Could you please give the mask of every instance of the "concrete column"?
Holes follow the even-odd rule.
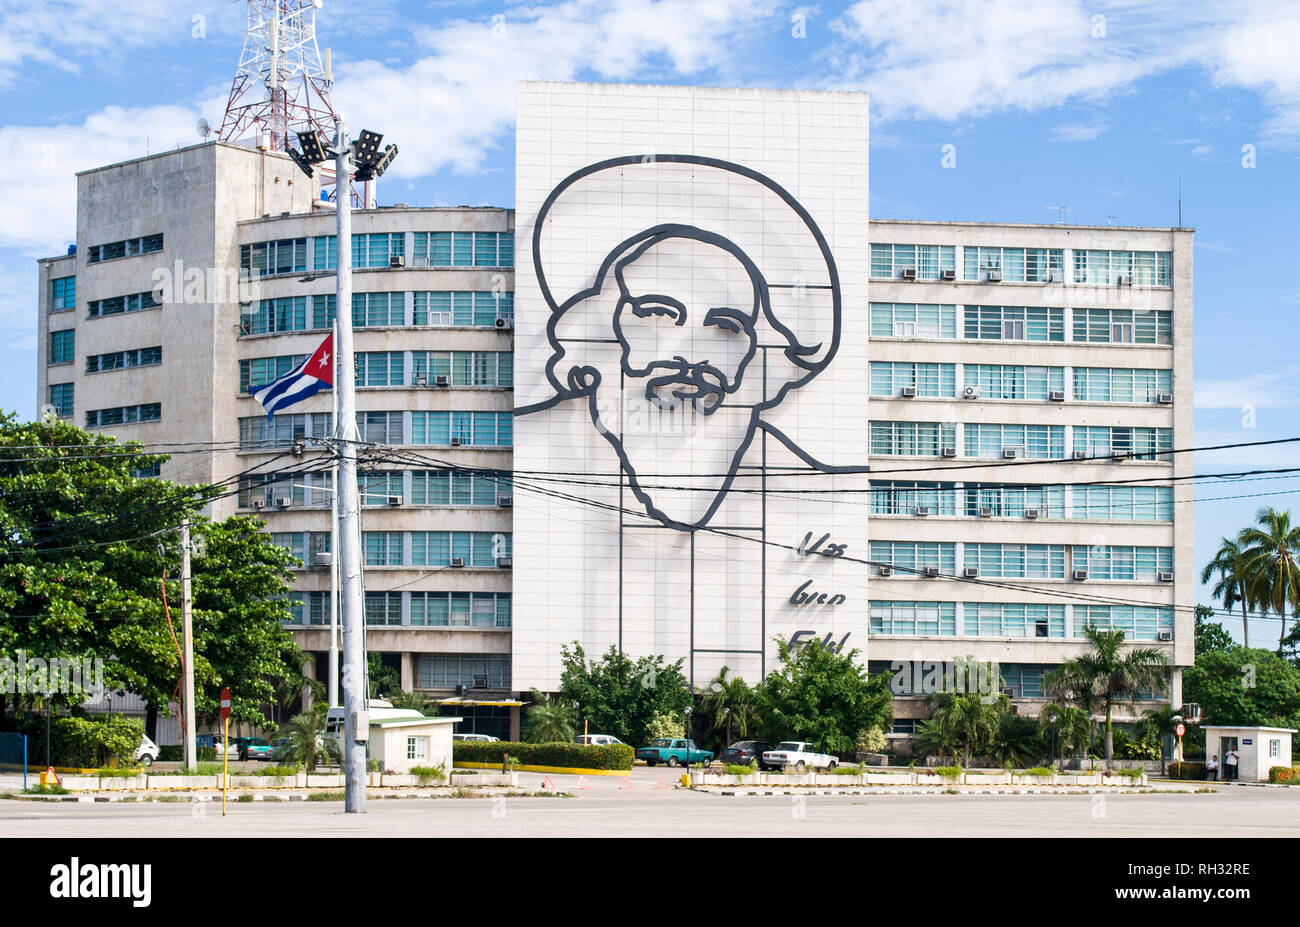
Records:
[[[1170,676],[1170,705],[1174,710],[1180,709],[1183,703],[1182,682],[1183,668],[1177,666],[1172,668]]]
[[[304,662],[302,671],[304,676],[310,679],[318,678],[316,670],[316,661],[314,656],[308,656]],[[304,684],[302,694],[303,710],[308,712],[311,708],[313,703],[312,687],[308,684]]]
[[[521,738],[521,708],[518,706],[512,706],[510,716],[509,738],[511,742],[519,742]]]
[[[411,652],[407,651],[401,653],[400,657],[401,661],[400,669],[401,687],[403,691],[411,692],[415,687],[414,657]]]

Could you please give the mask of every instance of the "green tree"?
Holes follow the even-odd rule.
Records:
[[[1135,704],[1140,691],[1159,689],[1165,685],[1167,678],[1168,656],[1159,648],[1141,647],[1124,650],[1125,633],[1121,630],[1106,631],[1087,626],[1083,633],[1091,647],[1089,651],[1060,665],[1059,676],[1065,689],[1073,693],[1080,707],[1096,705],[1104,716],[1104,755],[1108,763],[1114,758],[1113,713],[1117,706]]]
[[[1300,548],[1300,526],[1291,526],[1289,512],[1267,507],[1258,509],[1255,526],[1242,530],[1237,541],[1244,547],[1242,555],[1246,594],[1252,605],[1273,611],[1280,619],[1279,652],[1287,635],[1286,618],[1288,606],[1293,610],[1300,608],[1300,565],[1297,561],[1297,552]]]
[[[732,743],[733,731],[738,739],[746,739],[758,718],[757,711],[758,705],[756,692],[743,678],[731,675],[728,666],[723,666],[718,674],[700,695],[698,717],[702,718],[706,730],[714,734],[723,733],[723,747]]]
[[[1187,700],[1200,706],[1205,723],[1232,725],[1253,725],[1297,727],[1300,720],[1300,670],[1271,651],[1236,647],[1229,650],[1214,652],[1198,657],[1195,665],[1184,670],[1184,693]]]
[[[778,637],[778,665],[758,687],[758,713],[764,730],[775,740],[790,739],[812,742],[825,752],[843,754],[851,753],[858,731],[874,726],[886,727],[892,722],[892,697],[886,672],[870,678],[857,658],[860,651],[834,652],[815,640],[793,647]]]
[[[1245,647],[1249,647],[1247,589],[1246,585],[1247,571],[1244,547],[1238,541],[1221,537],[1220,545],[1211,561],[1202,569],[1200,579],[1202,584],[1208,584],[1213,577],[1215,581],[1210,595],[1221,602],[1225,610],[1231,610],[1235,604],[1240,603],[1243,617],[1243,639]],[[1199,644],[1200,614],[1198,606],[1198,638],[1197,655],[1201,652]]]
[[[1182,718],[1172,706],[1164,706],[1158,709],[1145,710],[1137,726],[1137,733],[1141,739],[1153,741],[1159,745],[1162,776],[1165,771],[1165,744],[1168,738],[1176,735],[1176,727]]]
[[[576,727],[580,728],[584,720],[588,722],[590,732],[611,734],[632,745],[644,744],[649,723],[659,714],[681,714],[692,705],[692,695],[682,671],[682,659],[667,665],[662,655],[640,657],[635,661],[612,645],[601,660],[588,660],[581,645],[575,642],[561,648],[562,664],[560,695],[569,702],[577,704]]]
[[[997,726],[990,749],[989,754],[998,765],[1025,768],[1035,764],[1042,758],[1048,755],[1048,749],[1045,745],[1042,730],[1037,721],[1032,718],[1012,713],[1008,701],[997,716]]]
[[[533,703],[526,711],[524,730],[524,741],[538,743],[572,742],[575,736],[574,717],[572,703],[561,695],[543,693],[535,689],[532,691]]]
[[[415,710],[427,715],[431,706],[429,697],[424,693],[416,691],[406,691],[400,689],[389,695],[389,702],[396,708]]]
[[[1009,714],[1009,700],[1004,694],[990,701],[978,695],[966,695],[945,692],[933,695],[930,700],[932,715],[931,719],[940,730],[949,732],[951,744],[961,751],[962,766],[970,766],[971,755],[982,756],[991,755],[1001,726],[1001,714]]]
[[[1214,617],[1214,610],[1207,606],[1197,605],[1195,609],[1195,655],[1198,660],[1203,654],[1230,649],[1236,645],[1227,630]]]
[[[1066,752],[1072,750],[1082,754],[1087,748],[1091,740],[1092,723],[1089,712],[1082,708],[1057,702],[1046,703],[1040,713],[1039,722],[1046,734],[1050,735],[1056,751],[1059,765],[1063,770]]]
[[[401,670],[385,662],[382,653],[372,651],[367,653],[367,675],[369,683],[369,698],[376,699],[387,699],[393,693],[401,693]]]
[[[287,742],[283,756],[289,763],[298,765],[310,773],[320,764],[337,765],[341,755],[337,739],[327,733],[326,722],[328,706],[323,703],[316,703],[309,709],[294,716],[282,727],[280,734]]]

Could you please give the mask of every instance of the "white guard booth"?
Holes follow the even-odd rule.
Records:
[[[453,765],[452,750],[452,734],[454,725],[462,719],[458,717],[427,717],[418,719],[372,720],[370,727],[370,759],[378,761],[381,771],[407,775],[413,767],[436,766],[440,764],[446,773],[450,774]]]
[[[1219,779],[1224,781],[1224,756],[1231,750],[1235,750],[1239,757],[1237,779],[1244,782],[1267,782],[1270,768],[1277,766],[1290,768],[1292,764],[1292,739],[1295,729],[1253,726],[1237,726],[1205,725],[1206,739],[1206,760],[1216,755],[1220,765]]]

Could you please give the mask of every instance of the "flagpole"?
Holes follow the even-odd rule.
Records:
[[[327,697],[329,708],[340,706],[338,688],[339,666],[339,616],[340,612],[339,589],[339,489],[341,482],[338,457],[336,455],[331,506],[330,611],[330,639],[329,643]],[[333,397],[333,409],[336,439],[343,437],[339,404],[340,391],[336,386]],[[335,371],[334,384],[339,384],[338,350],[334,358]],[[336,306],[336,319],[334,323],[334,343],[337,348],[339,342]]]

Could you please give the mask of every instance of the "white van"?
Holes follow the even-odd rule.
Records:
[[[368,699],[368,723],[372,725],[377,722],[401,720],[419,720],[427,717],[421,712],[414,709],[395,708],[390,701],[379,699]],[[341,706],[334,706],[328,710],[326,718],[326,735],[334,735],[341,752],[344,744],[345,709]]]
[[[620,745],[624,743],[613,735],[597,734],[579,735],[575,740],[575,743],[585,745]]]

